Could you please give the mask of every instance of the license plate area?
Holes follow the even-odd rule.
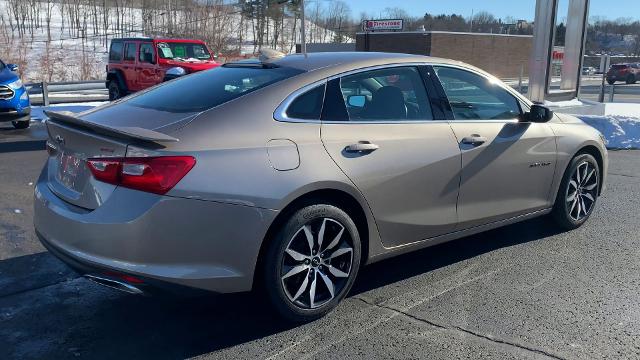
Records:
[[[78,183],[82,170],[83,170],[84,160],[73,154],[61,150],[57,155],[58,170],[56,176],[57,180],[66,187],[73,190],[80,190],[81,184]]]

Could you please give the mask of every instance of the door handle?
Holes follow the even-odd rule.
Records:
[[[376,150],[380,147],[379,146],[368,141],[361,141],[357,143],[349,145],[345,148],[345,151],[351,153],[368,153]]]
[[[462,139],[461,143],[469,145],[478,146],[486,142],[487,140],[486,138],[476,134],[472,134],[471,136],[465,137]]]

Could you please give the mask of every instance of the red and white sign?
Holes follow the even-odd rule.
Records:
[[[375,31],[396,30],[403,30],[403,19],[386,19],[384,20],[363,20],[363,31]]]
[[[554,46],[554,48],[552,52],[552,63],[555,64],[562,64],[564,60],[564,47],[562,46]]]

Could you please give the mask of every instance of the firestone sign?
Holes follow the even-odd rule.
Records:
[[[363,27],[364,31],[374,31],[395,30],[403,30],[403,19],[386,19],[384,20],[363,20]]]

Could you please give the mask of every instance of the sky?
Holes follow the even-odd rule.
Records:
[[[535,0],[409,0],[392,1],[386,0],[346,0],[352,10],[352,14],[356,19],[362,11],[378,16],[387,7],[397,7],[404,8],[409,14],[420,16],[427,12],[437,14],[449,14],[453,13],[460,14],[466,17],[471,16],[472,10],[476,13],[485,10],[501,18],[511,16],[517,19],[533,20],[535,11]],[[613,20],[620,17],[631,17],[635,19],[640,19],[640,0],[615,0],[615,6],[612,6],[612,0],[591,0],[589,15],[609,18]],[[568,0],[561,0],[559,7],[566,13]]]

